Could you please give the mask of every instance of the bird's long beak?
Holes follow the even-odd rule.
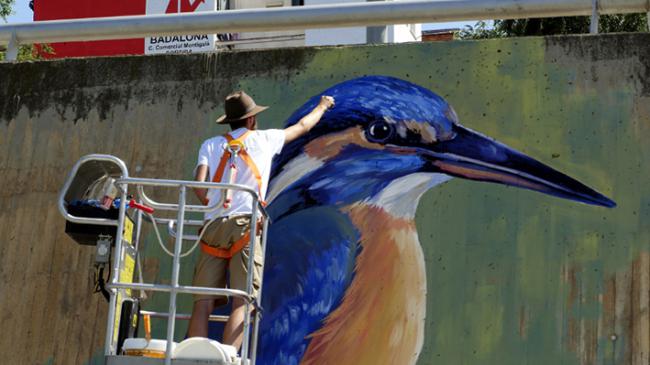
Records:
[[[611,207],[617,206],[615,202],[576,180],[537,161],[505,145],[459,125],[454,125],[456,136],[450,140],[436,143],[427,155],[432,170],[467,179],[491,182],[520,187],[589,204]]]

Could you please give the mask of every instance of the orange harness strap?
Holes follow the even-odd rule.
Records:
[[[221,158],[216,172],[213,177],[212,182],[217,182],[218,184],[222,180],[226,165],[231,156],[231,153],[229,149],[224,149],[224,152]],[[239,137],[236,141],[243,142],[248,135],[251,131],[249,130]],[[229,144],[233,141],[235,141],[231,135],[227,133],[224,136]]]
[[[250,240],[250,233],[248,232],[231,246],[229,249],[221,248],[208,245],[205,241],[201,240],[201,250],[207,254],[218,257],[226,259],[230,259],[247,245]]]
[[[262,182],[262,178],[258,168],[250,156],[244,148],[238,152],[238,156],[240,156],[244,162],[251,171],[256,180],[258,187],[258,193],[261,197]],[[212,182],[222,182],[223,177],[227,163],[231,156],[231,152],[226,149],[223,154],[219,164],[216,172],[213,178]],[[249,130],[239,137],[240,138],[235,139],[229,134],[224,135],[229,144],[233,142],[237,142],[242,143],[246,138],[252,131]]]
[[[230,248],[222,248],[211,246],[201,239],[201,250],[207,254],[222,258],[229,259],[244,248],[250,240],[250,232],[248,232],[231,246]],[[252,159],[245,149],[241,149],[238,154],[251,171],[257,181],[258,187],[258,192],[261,198],[262,180],[261,175],[257,167]],[[212,181],[218,183],[222,181],[226,166],[232,155],[229,149],[225,149],[215,174]],[[242,144],[251,131],[249,130],[235,140],[229,133],[224,135],[229,144],[235,142]],[[265,201],[261,203],[265,206]]]

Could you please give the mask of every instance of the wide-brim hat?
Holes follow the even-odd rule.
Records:
[[[234,122],[242,120],[255,115],[269,108],[266,106],[257,105],[251,97],[243,91],[237,91],[230,94],[226,97],[224,106],[225,114],[219,117],[216,121],[217,123],[222,124]]]

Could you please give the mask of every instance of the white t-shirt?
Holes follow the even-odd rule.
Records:
[[[255,130],[248,134],[244,141],[244,145],[248,154],[256,165],[262,178],[261,199],[264,201],[270,175],[272,159],[275,155],[280,153],[285,141],[285,134],[283,130],[277,129]],[[200,148],[197,165],[207,165],[209,169],[209,181],[213,181],[218,166],[227,145],[227,139],[222,136],[216,136],[205,141]],[[205,220],[209,220],[215,217],[228,216],[240,214],[252,214],[252,198],[249,193],[233,190],[231,206],[227,209],[222,207],[211,213],[205,213]],[[248,186],[258,192],[258,185],[254,175],[242,158],[238,157],[235,162],[238,172],[234,183]],[[210,206],[221,203],[223,189],[209,189],[207,196]],[[248,129],[240,128],[229,133],[235,140],[243,135]],[[226,170],[222,179],[226,179],[228,175]]]

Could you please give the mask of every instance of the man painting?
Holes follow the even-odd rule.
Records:
[[[334,99],[328,96],[322,96],[319,103],[314,109],[295,124],[283,129],[257,130],[257,114],[268,108],[257,105],[252,98],[241,90],[228,95],[225,100],[225,114],[216,120],[218,124],[230,124],[231,132],[226,136],[216,136],[205,141],[200,149],[196,171],[195,180],[221,182],[224,167],[222,159],[229,142],[233,140],[243,146],[242,158],[234,158],[237,171],[233,183],[245,185],[259,191],[260,199],[264,201],[271,169],[271,163],[274,156],[281,152],[283,146],[305,134],[315,126],[327,110],[334,106]],[[230,288],[245,291],[248,265],[249,250],[248,243],[240,250],[233,252],[232,248],[243,240],[249,231],[252,209],[252,197],[247,193],[236,191],[232,193],[231,201],[224,207],[223,189],[194,189],[198,198],[206,205],[222,204],[220,208],[206,215],[205,220],[210,223],[204,227],[202,250],[194,272],[193,285],[205,287],[226,287],[226,269],[230,271]],[[208,329],[208,319],[214,308],[227,302],[227,298],[196,294],[188,331],[188,337],[207,337]],[[239,298],[234,298],[230,317],[225,326],[223,337],[223,343],[239,348],[243,338],[243,322],[245,311],[245,301]],[[262,258],[259,237],[256,241],[253,280],[253,294],[256,295],[259,287]],[[230,252],[232,256],[219,254],[224,250]]]

